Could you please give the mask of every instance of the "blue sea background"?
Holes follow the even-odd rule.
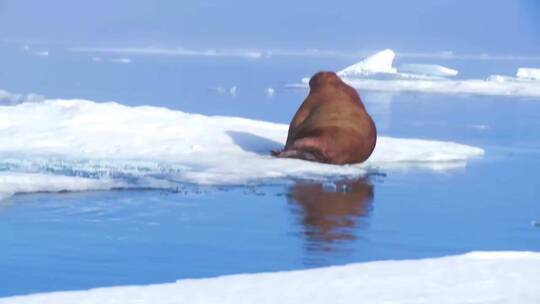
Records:
[[[493,96],[374,92],[360,92],[382,135],[452,141],[485,148],[486,156],[469,161],[466,167],[440,172],[418,167],[393,170],[359,180],[342,180],[321,184],[303,180],[287,185],[266,184],[230,187],[179,184],[178,191],[140,190],[18,195],[0,202],[0,296],[132,284],[148,284],[237,273],[290,270],[377,260],[435,257],[478,250],[540,250],[540,229],[532,224],[540,218],[540,115],[539,97]],[[392,47],[397,53],[396,63],[437,63],[460,70],[459,78],[484,78],[491,74],[514,75],[518,66],[540,67],[540,5],[535,1],[378,1],[296,2],[128,1],[0,1],[0,89],[22,93],[37,93],[50,98],[80,98],[98,101],[115,101],[131,106],[152,105],[201,114],[234,116],[288,123],[307,91],[285,87],[319,70],[339,70],[361,59],[365,53]],[[160,54],[75,52],[71,48],[131,48],[217,50],[222,52],[257,51],[264,55],[256,58],[240,56],[168,56]],[[111,61],[129,57],[129,64]],[[276,89],[273,97],[266,94],[267,88]],[[231,87],[237,87],[235,96],[228,93]]]

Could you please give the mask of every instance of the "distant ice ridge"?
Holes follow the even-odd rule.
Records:
[[[174,283],[139,286],[108,287],[79,291],[69,291],[20,296],[0,299],[0,304],[93,304],[132,303],[145,304],[202,303],[206,304],[271,303],[351,304],[362,303],[403,303],[414,304],[437,303],[444,304],[467,303],[497,304],[506,303],[540,303],[540,253],[526,252],[473,252],[468,254],[430,259],[394,261],[380,261],[297,271],[232,275],[213,278],[180,280]]]
[[[523,67],[518,69],[516,77],[497,75],[491,75],[484,79],[450,79],[458,74],[458,71],[438,64],[426,64],[410,63],[404,64],[397,68],[393,67],[395,53],[389,49],[385,49],[337,72],[337,73],[345,82],[359,90],[386,91],[408,91],[432,93],[463,94],[535,96],[540,96],[540,69]],[[297,87],[306,88],[310,78],[303,78],[301,84],[293,84],[289,87]]]
[[[337,166],[291,159],[277,159],[270,156],[269,150],[282,148],[287,136],[287,125],[235,117],[207,116],[148,106],[130,107],[115,103],[100,103],[84,100],[67,100],[57,99],[34,103],[23,103],[12,106],[0,106],[0,172],[5,174],[15,172],[54,175],[104,180],[117,180],[127,184],[120,187],[145,187],[172,188],[180,182],[214,185],[247,184],[274,182],[286,182],[299,178],[321,180],[341,176],[360,176],[369,171],[416,166],[434,169],[446,169],[465,165],[468,158],[484,154],[482,149],[455,143],[413,139],[402,139],[379,136],[375,153],[366,163],[358,165]],[[0,189],[5,193],[47,191],[46,186],[35,189],[31,182],[11,184],[5,179],[0,179]],[[51,185],[51,191],[64,190],[83,190],[66,187],[55,188]],[[45,177],[36,175],[36,184],[45,185],[40,182]],[[99,183],[89,188],[106,187]],[[106,182],[107,187],[119,186]],[[55,185],[60,185],[69,180],[63,180]]]

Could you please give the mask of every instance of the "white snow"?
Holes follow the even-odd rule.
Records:
[[[355,77],[364,76],[376,73],[396,73],[396,69],[392,67],[393,61],[395,57],[395,52],[389,49],[385,49],[372,55],[357,63],[342,70],[337,73],[340,77]]]
[[[540,80],[540,68],[532,68],[520,67],[522,68],[518,68],[516,75],[518,78],[523,79],[536,80]]]
[[[405,91],[431,93],[458,94],[503,95],[526,96],[540,97],[540,69],[528,68],[520,68],[516,77],[497,75],[491,75],[484,79],[450,79],[446,77],[457,75],[458,71],[437,64],[404,64],[398,69],[392,67],[395,52],[386,49],[336,73],[348,84],[359,90],[382,91],[396,92]],[[291,84],[287,87],[298,88],[308,88],[309,78],[302,78],[302,82],[298,84]]]
[[[107,179],[93,179],[71,176],[31,173],[5,172],[0,172],[0,200],[10,196],[16,193],[47,192],[73,191],[96,190],[109,190],[115,188],[121,188],[127,186],[122,182],[117,180]]]
[[[325,179],[340,176],[360,176],[368,171],[419,166],[438,170],[464,166],[468,158],[484,154],[482,149],[449,142],[412,139],[402,139],[380,136],[375,151],[370,159],[362,164],[346,166],[329,165],[292,159],[278,159],[270,156],[270,150],[282,148],[287,136],[288,125],[235,117],[207,116],[149,106],[131,107],[112,102],[100,103],[84,100],[67,100],[57,99],[34,103],[23,103],[12,106],[0,106],[0,169],[5,171],[71,175],[94,179],[135,178],[142,187],[150,179],[154,185],[156,179],[168,182],[187,182],[201,184],[239,184],[269,182],[287,182],[294,178]],[[19,187],[6,192],[25,192]]]
[[[456,70],[439,65],[431,64],[417,64],[411,63],[413,64],[405,64],[401,65],[398,69],[399,72],[411,73],[416,74],[420,74],[428,76],[432,76],[447,77],[456,76],[459,72]]]
[[[108,287],[81,291],[68,291],[20,296],[0,299],[0,304],[102,304],[125,303],[151,304],[202,303],[206,304],[277,303],[343,304],[348,303],[396,303],[417,304],[436,303],[444,304],[467,303],[498,304],[507,303],[540,303],[540,253],[524,252],[474,252],[464,255],[416,260],[388,261],[381,261],[346,265],[307,270],[269,273],[231,275],[213,278],[180,280],[174,283],[139,286]]]

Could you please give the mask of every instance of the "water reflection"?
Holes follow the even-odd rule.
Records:
[[[301,226],[306,243],[305,248],[310,253],[327,253],[342,250],[349,243],[358,238],[359,229],[363,224],[361,219],[369,215],[372,209],[372,203],[374,196],[373,186],[366,179],[332,182],[334,183],[311,183],[303,182],[295,184],[289,191],[288,201]]]

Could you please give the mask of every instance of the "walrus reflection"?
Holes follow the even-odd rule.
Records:
[[[297,210],[302,224],[304,228],[304,233],[311,244],[323,250],[332,250],[332,243],[338,241],[352,240],[356,238],[354,229],[359,225],[359,219],[370,214],[374,193],[373,186],[365,179],[353,181],[343,181],[337,182],[327,185],[320,183],[297,183],[291,189],[288,197],[289,203],[299,207]]]

